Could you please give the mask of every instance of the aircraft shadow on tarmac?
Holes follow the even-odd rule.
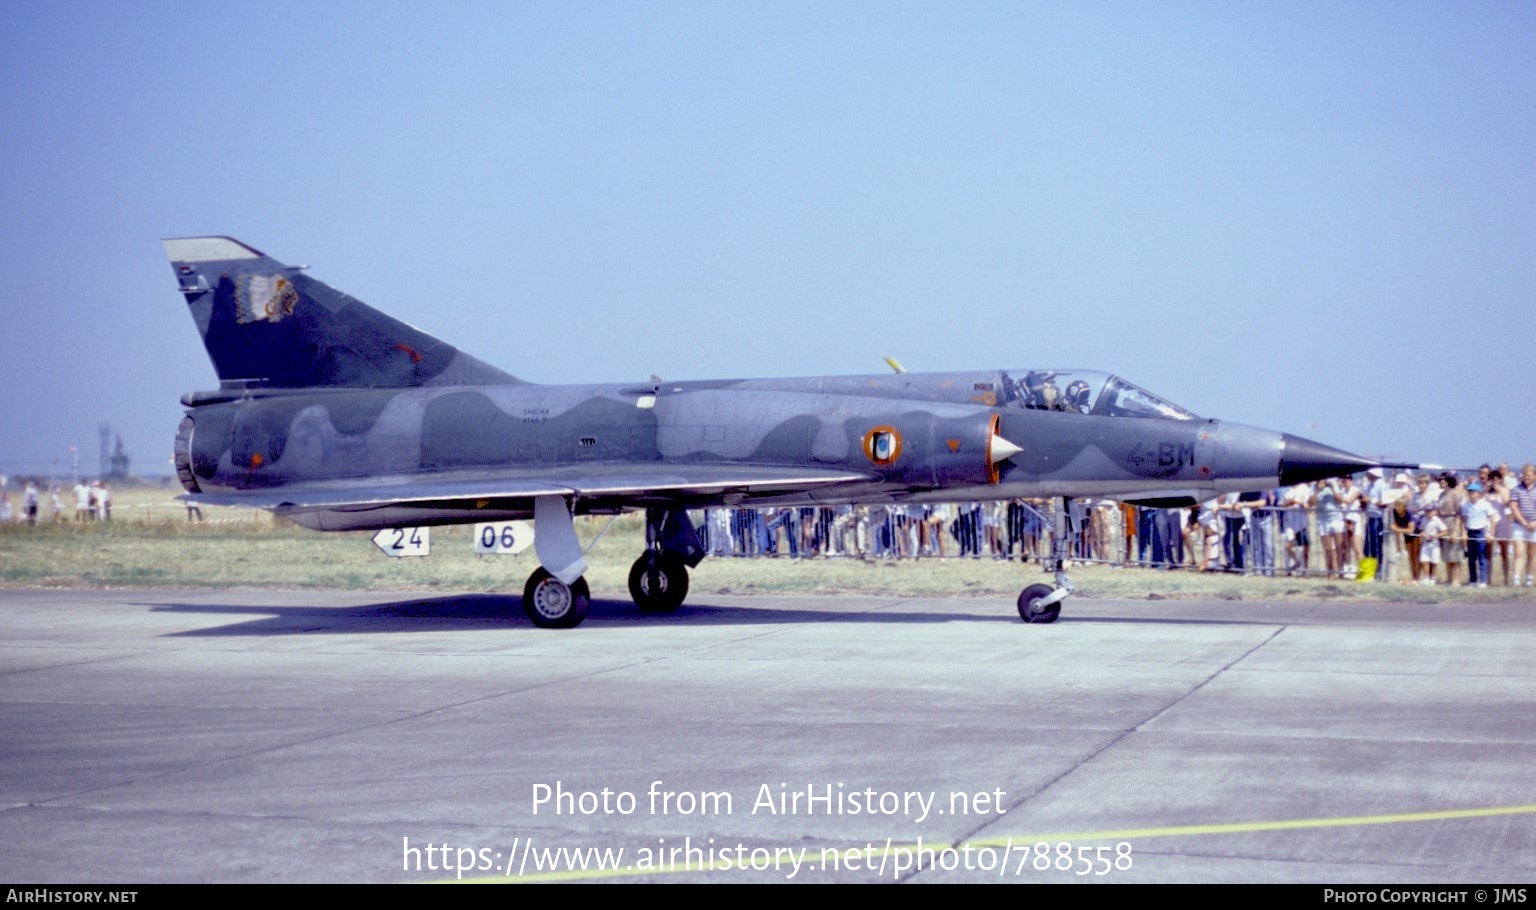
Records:
[[[338,607],[291,605],[166,603],[134,603],[153,611],[243,618],[231,624],[172,633],[165,637],[393,634],[450,631],[483,632],[489,628],[522,629],[544,636],[563,634],[535,628],[523,614],[519,595],[463,594]],[[777,625],[822,622],[913,624],[964,622],[1005,623],[1019,625],[1019,635],[1039,633],[989,601],[979,603],[976,611],[858,608],[842,610],[709,604],[705,597],[667,614],[638,613],[628,600],[592,600],[590,616],[596,626],[668,626],[682,624],[739,625]],[[1070,623],[1120,623],[1166,625],[1233,625],[1274,624],[1274,620],[1157,617],[1153,616],[1075,616],[1063,620]]]

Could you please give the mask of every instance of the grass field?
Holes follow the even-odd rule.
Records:
[[[517,593],[538,562],[531,551],[515,556],[477,556],[470,527],[436,528],[432,533],[431,557],[389,559],[370,542],[370,532],[320,534],[249,511],[207,509],[204,524],[188,524],[184,507],[166,490],[127,490],[117,494],[113,521],[83,524],[44,522],[35,528],[14,524],[0,528],[0,586],[150,586],[319,588]],[[710,559],[691,572],[692,593],[777,594],[863,593],[905,596],[976,596],[1014,598],[1025,585],[1050,579],[1038,567],[988,560],[930,559],[896,562],[825,559]],[[1159,597],[1198,599],[1271,600],[1328,598],[1388,602],[1536,601],[1531,589],[1477,589],[1343,582],[1312,578],[1264,578],[1086,565],[1071,572],[1077,596],[1121,599]],[[625,599],[628,568],[642,548],[643,524],[638,514],[621,517],[590,552],[588,578],[595,597]],[[596,536],[608,518],[578,519],[577,530],[585,542]]]

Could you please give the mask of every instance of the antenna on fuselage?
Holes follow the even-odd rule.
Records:
[[[894,356],[887,356],[883,358],[885,363],[897,374],[903,374],[907,372],[905,368],[901,364]]]

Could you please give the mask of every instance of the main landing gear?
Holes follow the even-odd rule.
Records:
[[[641,612],[662,613],[676,611],[686,597],[689,586],[689,575],[681,556],[652,549],[642,554],[631,567],[628,578],[628,586],[632,599]]]
[[[1071,501],[1069,497],[1062,497],[1056,508],[1054,532],[1052,536],[1051,552],[1045,567],[1054,572],[1056,585],[1036,584],[1026,587],[1019,596],[1017,606],[1021,619],[1027,623],[1053,623],[1059,616],[1062,602],[1071,592],[1072,586],[1065,570],[1069,543],[1068,518]]]
[[[570,628],[582,623],[590,610],[590,592],[583,575],[587,566],[574,529],[570,505],[561,496],[535,497],[536,551],[542,566],[529,577],[524,589],[523,608],[531,623],[544,628]],[[689,518],[682,509],[653,508],[646,511],[646,549],[629,570],[628,586],[632,597],[641,612],[658,613],[674,611],[682,604],[689,590],[689,569],[702,560],[705,551]]]
[[[579,577],[569,584],[564,583],[544,569],[540,568],[533,573],[525,584],[523,602],[525,613],[535,625],[546,628],[570,628],[580,624],[587,616],[590,606],[590,591],[584,577]]]
[[[534,499],[534,515],[537,531],[534,544],[541,566],[530,577],[524,587],[523,608],[530,621],[543,628],[570,628],[580,624],[587,616],[590,606],[590,591],[583,575],[587,567],[582,547],[575,533],[570,504],[562,496],[541,496]]]
[[[642,612],[660,613],[674,611],[683,603],[689,588],[688,568],[702,560],[704,551],[691,522],[683,510],[647,509],[646,514],[646,549],[632,566],[628,578],[628,587],[634,602]]]

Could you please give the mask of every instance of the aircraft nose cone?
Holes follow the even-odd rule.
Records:
[[[1279,478],[1281,485],[1287,485],[1356,473],[1373,466],[1375,462],[1345,451],[1294,435],[1282,433],[1282,445]]]

